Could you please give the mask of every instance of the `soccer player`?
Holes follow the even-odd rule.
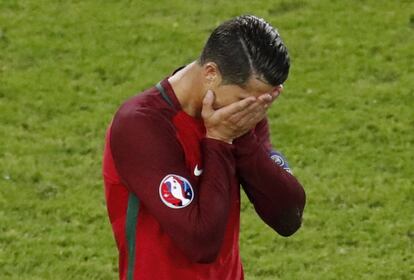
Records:
[[[107,132],[103,168],[107,206],[119,253],[119,279],[129,279],[234,280],[244,279],[239,248],[240,184],[262,220],[282,236],[290,236],[300,228],[305,201],[304,189],[291,173],[280,154],[272,150],[266,114],[266,110],[282,91],[282,83],[287,79],[290,64],[287,50],[277,31],[265,21],[254,16],[241,16],[223,23],[212,32],[199,58],[190,64],[177,70],[155,86],[128,100],[117,111]]]

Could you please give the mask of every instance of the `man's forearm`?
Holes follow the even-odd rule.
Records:
[[[296,178],[277,164],[270,158],[270,154],[266,148],[261,145],[253,132],[239,138],[234,142],[236,149],[236,162],[237,172],[245,191],[260,217],[270,226],[280,234],[284,236],[288,236],[292,234],[300,227],[302,215],[306,200],[305,193],[303,188]]]

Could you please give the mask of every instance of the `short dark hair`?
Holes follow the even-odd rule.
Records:
[[[265,79],[265,81],[274,86],[281,84],[287,79],[289,71],[290,63],[287,49],[282,40],[277,30],[264,20],[252,15],[244,15],[232,19],[221,24],[213,31],[206,43],[198,62],[202,65],[208,62],[214,62],[217,64],[222,76],[224,84],[236,84],[242,86],[246,84],[248,80],[253,74]]]

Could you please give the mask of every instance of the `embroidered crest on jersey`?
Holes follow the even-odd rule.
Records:
[[[171,208],[176,209],[182,208],[188,206],[194,198],[194,193],[191,185],[188,180],[181,176],[173,174],[169,174],[162,180],[159,188],[159,192],[161,199],[165,205]]]

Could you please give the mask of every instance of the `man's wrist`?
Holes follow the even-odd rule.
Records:
[[[224,142],[228,144],[232,144],[233,143],[233,139],[226,139],[222,137],[216,135],[212,135],[209,133],[207,133],[206,136],[206,138],[214,139],[220,141]]]
[[[259,147],[256,137],[253,130],[250,130],[250,131],[243,135],[235,139],[233,143],[235,147],[236,156],[238,157],[249,156],[254,153],[256,152],[256,151]]]

